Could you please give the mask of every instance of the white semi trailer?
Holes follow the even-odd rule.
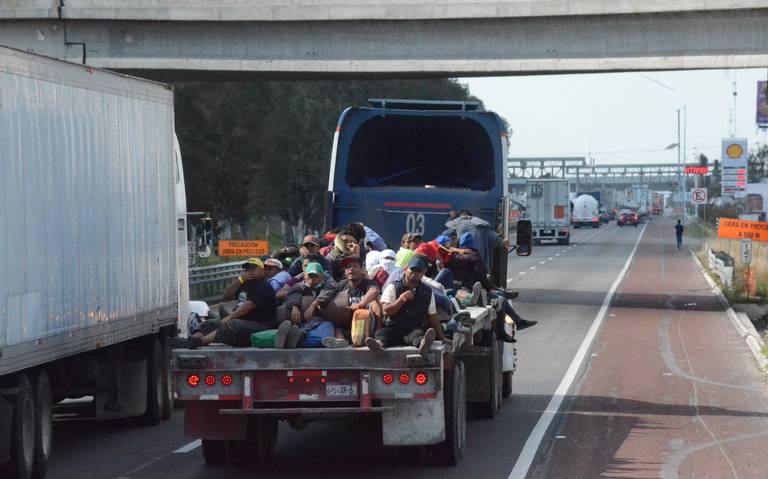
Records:
[[[559,244],[569,244],[570,240],[570,209],[569,192],[570,184],[567,179],[532,179],[527,181],[526,190],[526,217],[531,221],[534,244],[539,244],[544,240],[554,240]]]
[[[177,306],[188,304],[186,225],[183,173],[174,132],[173,92],[168,86],[0,47],[0,186],[3,200],[0,209],[0,430],[0,478],[44,477],[50,452],[53,411],[66,398],[93,398],[88,405],[75,411],[98,420],[139,416],[149,426],[170,415],[172,408],[166,357],[167,339],[179,333],[178,319],[188,315]]]

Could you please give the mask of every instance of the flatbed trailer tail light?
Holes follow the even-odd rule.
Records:
[[[411,379],[410,375],[407,373],[401,373],[399,376],[399,382],[404,385],[410,383]]]
[[[216,376],[211,374],[209,374],[205,376],[204,381],[207,387],[208,386],[212,386],[216,384],[217,380]]]
[[[417,385],[424,385],[426,384],[428,380],[428,376],[426,373],[422,372],[418,372],[415,376],[414,380]]]
[[[191,387],[196,387],[199,385],[200,381],[200,376],[197,374],[191,374],[187,376],[187,381],[186,379],[187,384]]]
[[[233,378],[231,375],[225,374],[221,376],[221,384],[225,386],[231,386],[233,382]]]
[[[394,375],[391,373],[384,373],[382,376],[382,381],[387,385],[391,385],[394,381]]]

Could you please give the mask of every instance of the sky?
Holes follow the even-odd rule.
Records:
[[[720,157],[720,139],[730,137],[734,77],[736,81],[736,138],[748,138],[750,149],[767,141],[765,130],[759,131],[755,128],[757,80],[766,80],[768,69],[743,69],[739,70],[707,70],[472,78],[460,79],[469,86],[471,93],[483,100],[485,107],[505,117],[513,130],[509,144],[509,156],[514,157],[591,156],[597,164],[656,163],[677,163],[677,150],[664,150],[669,145],[677,142],[677,109],[681,110],[681,143],[685,144],[686,159],[690,163],[701,152],[712,160]]]

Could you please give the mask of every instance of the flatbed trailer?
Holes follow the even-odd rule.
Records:
[[[417,446],[426,462],[454,465],[459,462],[466,444],[466,410],[468,403],[484,417],[493,417],[500,408],[503,394],[509,395],[515,366],[515,351],[511,344],[502,342],[493,333],[494,307],[467,307],[471,319],[463,332],[457,332],[443,342],[437,340],[429,353],[423,358],[414,347],[392,347],[384,355],[364,348],[326,349],[273,349],[239,348],[215,345],[195,350],[177,349],[172,352],[171,371],[176,400],[185,403],[185,434],[192,439],[201,439],[205,462],[216,464],[245,460],[266,461],[276,446],[279,420],[284,420],[298,430],[312,420],[355,415],[381,415],[383,446]]]

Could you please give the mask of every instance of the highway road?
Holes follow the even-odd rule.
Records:
[[[183,411],[177,410],[171,419],[154,428],[112,423],[73,422],[56,424],[49,478],[136,478],[293,477],[546,478],[639,477],[768,477],[764,452],[768,444],[768,390],[756,365],[695,265],[689,252],[675,248],[671,219],[656,219],[637,228],[611,226],[574,230],[571,246],[538,245],[530,257],[510,257],[508,286],[521,291],[515,306],[524,318],[539,320],[539,325],[519,333],[517,346],[519,362],[512,395],[494,420],[471,420],[468,425],[466,453],[459,467],[424,467],[382,445],[376,424],[352,420],[311,423],[305,431],[295,431],[282,424],[276,453],[268,466],[205,466],[198,444],[183,436]]]

